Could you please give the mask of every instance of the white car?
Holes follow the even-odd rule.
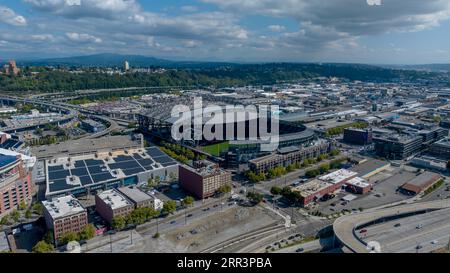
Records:
[[[434,240],[430,243],[434,245],[438,244],[438,240]]]

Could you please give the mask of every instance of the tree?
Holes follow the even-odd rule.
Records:
[[[32,217],[32,211],[29,209],[27,209],[25,213],[25,217],[28,219]]]
[[[221,194],[225,194],[231,192],[231,186],[228,184],[224,185],[220,187],[219,186],[218,192]]]
[[[156,185],[160,185],[158,184],[162,181],[161,180],[160,176],[156,176],[155,179],[155,180]]]
[[[54,250],[54,246],[44,241],[39,241],[32,249],[33,252],[36,253],[46,253],[53,252]]]
[[[147,186],[149,187],[153,187],[154,185],[155,184],[153,179],[151,178],[149,178],[147,182]]]
[[[114,217],[112,221],[112,228],[116,230],[122,230],[126,225],[126,219],[123,217]]]
[[[13,221],[17,222],[20,218],[20,214],[15,208],[11,213],[10,215],[13,220]]]
[[[9,217],[10,216],[6,215],[2,218],[1,217],[0,224],[1,225],[8,225],[9,223]]]
[[[259,193],[253,192],[249,192],[247,195],[247,197],[251,202],[255,204],[259,204],[263,199],[263,195]]]
[[[319,166],[319,172],[322,174],[328,172],[330,169],[330,164],[326,163]]]
[[[79,241],[80,239],[80,235],[74,232],[69,232],[65,234],[64,234],[59,241],[60,244],[65,245],[69,243],[70,242],[75,241]]]
[[[181,203],[183,207],[187,207],[193,204],[195,200],[193,197],[189,196],[188,196],[184,198]]]
[[[281,194],[283,190],[279,187],[275,186],[274,185],[271,189],[271,193],[274,195],[279,195]]]
[[[163,211],[165,214],[169,214],[175,212],[176,210],[176,202],[172,200],[168,200],[170,201],[165,202],[163,206]]]
[[[27,207],[27,205],[25,201],[23,199],[19,204],[19,209],[21,210],[25,210]]]
[[[36,203],[34,203],[32,207],[33,212],[37,214],[42,215],[43,213],[43,208],[44,210],[42,203],[38,202]]]
[[[94,226],[92,224],[88,224],[80,233],[79,236],[81,240],[88,240],[94,238],[96,234],[96,230]]]
[[[316,169],[312,170],[310,170],[305,173],[306,177],[311,178],[313,178],[319,175],[320,173],[320,171]]]
[[[336,156],[340,154],[340,151],[336,149],[333,150],[329,153],[331,157],[332,156]]]

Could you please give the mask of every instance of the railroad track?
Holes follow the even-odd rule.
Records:
[[[232,238],[210,247],[200,252],[201,253],[215,253],[219,251],[227,248],[234,245],[250,240],[254,240],[264,236],[267,236],[274,232],[278,231],[282,229],[286,229],[284,224],[275,223],[268,226],[263,227],[241,235],[236,236]]]

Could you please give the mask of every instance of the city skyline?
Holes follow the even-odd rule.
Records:
[[[246,0],[225,2],[216,0],[162,1],[113,0],[109,1],[89,0],[27,0],[19,1],[1,0],[0,5],[0,59],[33,59],[86,55],[109,52],[150,56],[173,60],[249,62],[339,62],[396,64],[450,63],[450,51],[446,50],[450,44],[450,2],[445,0],[415,1],[383,0],[380,5],[372,5],[364,0],[326,1],[293,0],[283,1],[258,1]]]

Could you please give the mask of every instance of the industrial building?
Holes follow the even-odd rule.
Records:
[[[150,207],[156,210],[161,210],[163,207],[163,201],[159,199],[154,196],[149,195],[142,191],[138,188],[134,186],[131,186],[127,187],[123,187],[116,189],[127,198],[134,204],[134,208]]]
[[[359,174],[357,175],[363,179],[367,179],[389,168],[392,165],[388,162],[374,159],[370,159],[368,160],[363,162],[351,168],[351,170]]]
[[[204,199],[212,196],[216,194],[220,187],[231,184],[231,174],[228,172],[222,169],[216,164],[212,162],[206,161],[200,161],[195,164],[194,168],[186,165],[179,165],[179,183],[182,188],[188,192],[192,193],[196,197],[200,199]]]
[[[320,177],[311,181],[293,188],[292,187],[292,191],[299,192],[301,197],[300,204],[303,206],[305,206],[312,202],[317,200],[324,195],[332,193],[346,185],[348,181],[354,178],[358,175],[357,173],[349,170],[341,169],[336,171]],[[358,187],[366,188],[365,186],[359,183]],[[357,184],[358,181],[354,181],[353,186]],[[368,192],[364,188],[361,192]]]
[[[431,172],[425,172],[415,177],[400,187],[400,191],[406,194],[411,195],[416,195],[427,190],[429,188],[442,179],[443,179],[441,175]]]
[[[44,207],[44,216],[47,228],[53,231],[54,238],[57,241],[66,234],[70,232],[78,233],[82,231],[87,226],[88,222],[87,211],[82,205],[75,197],[69,195],[62,197],[56,198],[49,201],[43,201],[42,203]]]
[[[129,200],[121,193],[115,189],[110,189],[100,193],[95,196],[95,202],[96,210],[103,219],[110,224],[112,224],[114,218],[119,217],[125,217],[129,215],[135,208],[133,203]]]
[[[68,194],[78,195],[95,194],[95,192],[125,186],[136,185],[142,183],[147,183],[149,178],[155,178],[158,176],[161,180],[165,180],[172,173],[173,177],[178,177],[178,163],[155,147],[150,147],[145,149],[140,149],[120,150],[109,152],[90,154],[81,156],[56,158],[51,160],[47,160],[45,165],[46,173],[46,197],[60,196]]]
[[[372,189],[372,187],[370,183],[369,183],[364,179],[360,177],[356,177],[347,181],[346,184],[347,185],[346,190],[357,194],[365,194],[369,193]]]

